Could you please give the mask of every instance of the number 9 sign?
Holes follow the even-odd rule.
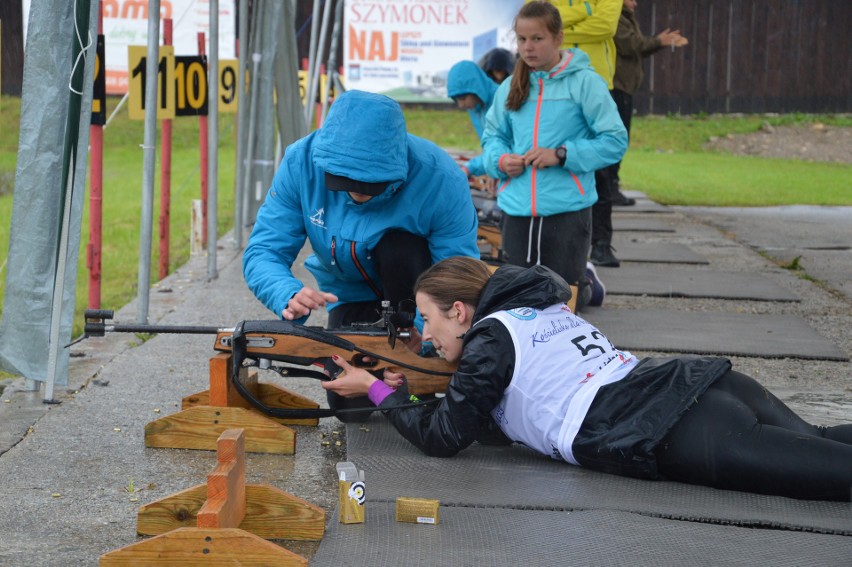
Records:
[[[236,113],[238,104],[238,61],[233,59],[219,60],[218,110],[222,113]]]

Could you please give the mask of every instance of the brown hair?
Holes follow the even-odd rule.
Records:
[[[455,301],[460,301],[475,308],[478,304],[485,286],[491,275],[491,271],[486,263],[480,260],[468,257],[456,256],[441,261],[433,265],[419,276],[414,287],[415,294],[421,292],[429,296],[439,308],[445,311],[450,309]]]
[[[555,36],[562,32],[562,21],[558,9],[548,2],[540,1],[533,1],[524,5],[516,16],[513,23],[513,29],[516,29],[518,19],[533,19],[538,18],[543,19],[547,29]],[[505,105],[508,110],[516,111],[522,106],[529,96],[530,84],[529,74],[531,69],[525,62],[523,57],[519,56],[516,62],[511,81],[510,88]]]

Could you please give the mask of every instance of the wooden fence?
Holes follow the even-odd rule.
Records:
[[[666,28],[679,29],[689,40],[689,45],[674,52],[662,51],[647,60],[645,82],[633,101],[639,114],[692,113],[835,112],[852,112],[852,0],[640,0],[637,15],[643,34],[652,35]]]

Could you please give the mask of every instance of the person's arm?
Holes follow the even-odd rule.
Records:
[[[588,17],[574,23],[570,23],[573,7],[567,5],[570,3],[564,1],[559,3],[558,8],[563,17],[563,46],[570,46],[574,44],[601,42],[611,38],[615,35],[624,0],[599,0]],[[567,20],[563,14],[567,13],[570,16]]]
[[[627,149],[627,133],[607,86],[599,76],[593,72],[585,72],[582,77],[578,77],[581,82],[576,100],[580,103],[585,118],[593,134],[591,139],[574,139],[565,141],[566,153],[565,168],[578,172],[588,172],[595,171],[619,161]]]
[[[256,221],[243,256],[243,270],[246,283],[257,298],[280,318],[289,300],[301,290],[303,285],[292,273],[291,266],[304,244],[306,236],[298,189],[298,181],[294,179],[289,169],[291,161],[285,157],[273,180],[272,186],[258,212]]]
[[[480,436],[490,438],[493,433],[486,425],[492,419],[490,413],[501,400],[505,389],[511,381],[515,363],[515,353],[509,333],[501,323],[489,320],[481,323],[469,331],[461,361],[449,384],[446,394],[438,403],[408,408],[392,409],[397,405],[411,403],[405,389],[399,389],[382,400],[379,408],[404,438],[430,456],[448,457],[467,447]]]
[[[511,82],[507,80],[500,86],[495,94],[494,100],[485,117],[485,126],[481,142],[483,149],[482,159],[485,171],[491,178],[504,179],[510,175],[506,168],[506,160],[513,156],[513,136],[511,124],[509,120],[509,113],[505,106],[506,100]],[[518,175],[518,171],[513,174]]]
[[[624,55],[630,55],[644,57],[650,56],[664,47],[662,43],[658,37],[647,36],[643,34],[635,26],[631,25],[627,17],[621,16],[614,39],[618,53]]]
[[[477,214],[470,196],[470,186],[467,178],[460,168],[450,163],[444,170],[435,171],[432,182],[440,187],[431,194],[441,195],[431,208],[430,232],[427,237],[433,263],[454,256],[462,256],[479,257],[479,250],[476,242],[478,225]]]

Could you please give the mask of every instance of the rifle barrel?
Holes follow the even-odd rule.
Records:
[[[152,333],[151,334],[171,333],[176,334],[217,334],[221,332],[233,331],[233,328],[223,328],[211,326],[186,326],[164,325],[142,325],[120,324],[114,324],[110,325],[104,325],[104,331],[111,332]]]

